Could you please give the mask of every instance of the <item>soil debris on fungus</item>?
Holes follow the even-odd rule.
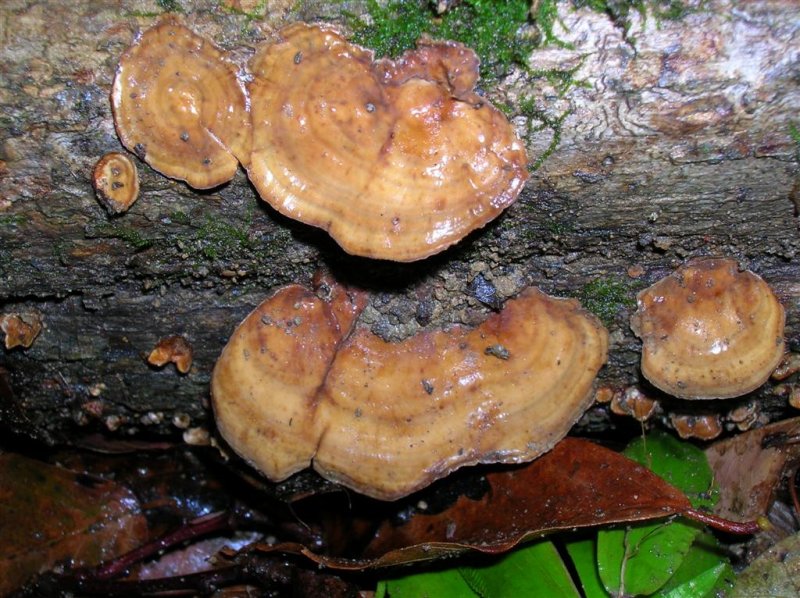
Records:
[[[138,198],[139,188],[138,170],[134,162],[125,154],[118,152],[111,152],[104,155],[95,165],[92,182],[99,200],[109,213],[113,215],[126,212]]]
[[[169,177],[185,181],[193,188],[202,189],[212,188],[228,181],[233,177],[240,162],[247,165],[250,149],[250,120],[246,91],[237,74],[237,69],[218,48],[184,26],[175,15],[170,15],[148,30],[122,55],[114,81],[111,95],[115,126],[123,145],[156,170]]]
[[[723,258],[698,258],[690,261],[673,273],[637,295],[638,311],[631,317],[631,328],[643,341],[641,368],[644,375],[654,386],[673,396],[688,399],[708,399],[737,397],[755,389],[765,382],[782,360],[784,353],[784,309],[766,282],[751,271],[740,271],[736,260]]]
[[[519,463],[529,461],[554,447],[592,402],[594,378],[607,357],[608,333],[595,317],[582,310],[576,300],[552,298],[531,287],[475,328],[455,326],[446,330],[424,332],[400,342],[387,342],[354,323],[365,304],[363,295],[329,282],[330,300],[321,299],[311,290],[295,284],[282,288],[256,308],[234,332],[215,366],[211,384],[214,409],[219,431],[233,449],[273,481],[281,480],[311,465],[326,478],[375,498],[392,501],[422,488],[462,466],[480,463]],[[486,345],[506,348],[507,360],[485,353]],[[409,386],[407,380],[423,380]]]
[[[458,43],[420,40],[418,47],[393,60],[374,61],[373,52],[350,43],[333,28],[296,23],[283,29],[276,42],[262,46],[249,64],[253,79],[248,85],[252,104],[253,150],[247,171],[260,196],[283,214],[328,231],[346,252],[361,256],[407,262],[436,254],[493,219],[516,199],[528,177],[525,150],[506,117],[473,90],[478,78],[478,59],[472,50]]]

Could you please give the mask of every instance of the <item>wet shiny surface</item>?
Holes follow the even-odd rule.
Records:
[[[458,44],[429,44],[397,60],[374,63],[371,52],[349,43],[335,31],[299,23],[282,30],[279,41],[261,48],[249,64],[254,79],[248,86],[251,95],[254,133],[253,152],[248,174],[262,197],[282,213],[328,231],[345,250],[353,254],[398,261],[413,261],[437,253],[476,228],[485,225],[515,200],[527,178],[525,150],[504,115],[471,90],[477,79],[477,59],[472,51]]]
[[[691,261],[671,275],[642,292],[638,295],[638,310],[631,320],[632,329],[643,340],[642,371],[646,378],[657,387],[674,396],[684,398],[727,398],[746,394],[761,385],[780,362],[784,352],[784,310],[771,290],[761,278],[749,271],[739,271],[736,260],[704,258]]]
[[[421,333],[400,343],[387,343],[366,330],[351,330],[353,318],[364,304],[338,287],[330,304],[299,286],[290,286],[280,291],[260,305],[236,330],[216,366],[212,380],[212,393],[218,425],[228,444],[270,478],[277,481],[312,464],[324,476],[375,498],[395,499],[419,489],[459,467],[484,462],[516,463],[530,460],[555,446],[590,403],[593,379],[606,358],[608,332],[573,300],[553,299],[531,288],[473,330],[461,327]]]
[[[138,199],[139,187],[138,171],[133,161],[125,154],[117,152],[106,153],[96,164],[93,173],[93,185],[99,199],[106,209],[112,214],[124,213]]]
[[[121,56],[112,91],[112,105],[117,132],[124,145],[164,175],[185,181],[192,187],[202,189],[214,187],[230,180],[236,172],[239,162],[248,163],[250,148],[250,119],[245,89],[237,77],[236,67],[214,45],[186,28],[175,18],[165,18],[156,26],[149,29]]]

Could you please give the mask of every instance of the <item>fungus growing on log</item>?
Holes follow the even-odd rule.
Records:
[[[39,313],[31,312],[23,313],[9,313],[0,315],[0,329],[5,335],[5,345],[6,349],[11,349],[17,347],[30,348],[40,333],[43,327],[42,317]]]
[[[101,157],[94,167],[92,182],[98,198],[107,211],[112,214],[120,214],[126,212],[138,198],[139,188],[138,171],[135,164],[127,155],[117,152],[110,152]]]
[[[695,438],[701,440],[712,440],[718,437],[723,431],[722,423],[719,414],[710,414],[693,415],[685,414],[670,414],[670,421],[680,437],[684,439]]]
[[[147,358],[148,363],[157,367],[162,367],[169,363],[173,363],[179,373],[185,374],[190,371],[193,359],[193,350],[191,345],[185,337],[178,335],[173,335],[160,339]]]
[[[185,181],[194,188],[203,189],[214,187],[230,180],[236,172],[239,162],[247,163],[250,150],[250,120],[246,91],[237,76],[237,69],[219,49],[181,24],[175,17],[168,17],[147,31],[122,55],[114,80],[111,97],[116,129],[123,144],[156,170],[169,177]]]
[[[424,332],[400,342],[388,343],[354,324],[365,303],[363,295],[332,284],[328,300],[299,285],[282,288],[256,308],[234,332],[215,366],[211,383],[213,405],[220,433],[234,450],[275,482],[311,465],[325,477],[377,499],[392,500],[410,494],[462,466],[480,463],[517,463],[531,460],[554,447],[591,403],[593,379],[607,358],[607,331],[575,301],[549,297],[531,288],[472,330],[457,325],[447,330]],[[487,352],[486,348],[503,346],[503,358]]]
[[[642,373],[656,387],[673,396],[689,399],[731,398],[748,393],[763,384],[781,361],[784,353],[784,310],[768,285],[757,275],[748,271],[740,271],[734,259],[701,258],[689,262],[667,277],[637,295],[638,310],[631,318],[631,329],[643,340]]]
[[[374,61],[371,51],[349,43],[333,29],[297,23],[282,29],[276,42],[260,48],[249,64],[254,79],[248,84],[252,105],[253,145],[248,174],[262,198],[283,214],[326,230],[347,253],[404,262],[425,258],[442,250],[493,219],[516,199],[527,178],[525,150],[505,116],[472,90],[478,78],[478,60],[473,51],[458,43],[424,41],[396,61]]]

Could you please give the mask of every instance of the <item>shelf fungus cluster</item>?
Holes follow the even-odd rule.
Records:
[[[215,366],[211,383],[214,410],[220,432],[233,449],[272,480],[279,481],[310,465],[329,479],[377,499],[392,500],[410,494],[462,466],[480,463],[516,463],[528,461],[553,448],[591,403],[594,377],[607,358],[607,331],[573,300],[555,299],[530,288],[475,328],[453,327],[445,330],[424,332],[400,342],[388,343],[354,324],[366,301],[362,294],[331,283],[325,298],[299,284],[282,288],[256,308],[236,329]]]
[[[754,273],[740,270],[735,259],[700,258],[689,262],[669,276],[641,292],[637,298],[638,308],[631,320],[632,330],[643,340],[642,373],[656,387],[673,396],[688,399],[711,399],[736,397],[754,390],[763,384],[782,360],[784,352],[784,309],[766,282]]]
[[[526,151],[504,115],[473,90],[478,78],[478,59],[471,49],[453,42],[424,41],[395,61],[374,60],[373,52],[350,43],[332,28],[296,23],[281,30],[274,42],[261,45],[250,62],[248,74],[238,73],[222,52],[171,17],[146,32],[121,58],[113,88],[112,101],[117,131],[124,145],[160,172],[201,189],[228,182],[241,162],[261,197],[282,214],[327,231],[347,253],[408,263],[438,253],[496,217],[516,199],[528,177]]]

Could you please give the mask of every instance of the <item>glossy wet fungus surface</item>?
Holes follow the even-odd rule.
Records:
[[[282,214],[328,231],[344,250],[354,255],[405,262],[422,259],[448,247],[496,217],[517,198],[528,177],[524,147],[504,115],[473,90],[478,78],[478,60],[473,50],[454,42],[420,41],[419,47],[394,60],[375,61],[371,51],[352,44],[332,28],[295,23],[280,31],[276,40],[261,44],[249,65],[249,74],[238,71],[221,51],[171,16],[147,31],[123,54],[113,86],[112,101],[116,127],[123,144],[158,171],[198,188],[210,188],[230,180],[241,162],[261,197]]]
[[[654,386],[673,396],[688,399],[708,399],[736,397],[748,393],[763,384],[781,361],[784,353],[784,309],[766,282],[754,273],[740,270],[735,260],[722,258],[700,258],[687,263],[670,275],[640,293],[637,298],[638,309],[631,319],[632,330],[644,341],[641,368],[644,375]]]
[[[392,500],[411,493],[465,465],[481,463],[519,463],[531,460],[555,446],[592,401],[592,383],[607,354],[607,331],[573,300],[550,298],[532,287],[473,329],[455,326],[446,330],[424,332],[398,343],[387,343],[365,329],[354,328],[354,322],[365,304],[363,295],[333,284],[330,299],[322,299],[306,287],[292,285],[282,288],[256,308],[235,331],[217,363],[212,378],[212,398],[219,431],[234,450],[275,482],[311,465],[325,477],[374,498]]]
[[[93,173],[93,184],[99,201],[111,215],[125,213],[138,198],[139,190],[138,170],[135,164],[128,155],[118,152],[111,152],[106,154],[96,163]]]
[[[281,213],[327,230],[347,253],[399,261],[415,261],[440,251],[491,220],[515,200],[527,178],[525,150],[504,115],[472,91],[478,77],[478,60],[473,51],[457,43],[425,41],[396,60],[374,61],[372,52],[350,43],[332,29],[298,23],[283,29],[277,42],[261,47],[249,65],[254,79],[249,85],[254,129],[253,151],[248,173],[261,196]]]
[[[236,68],[219,49],[181,24],[176,17],[168,17],[143,33],[121,57],[113,85],[111,98],[116,128],[123,145],[156,170],[169,177],[185,181],[194,188],[208,189],[229,181],[237,171],[239,163],[248,164],[250,148],[250,122],[247,95]]]

